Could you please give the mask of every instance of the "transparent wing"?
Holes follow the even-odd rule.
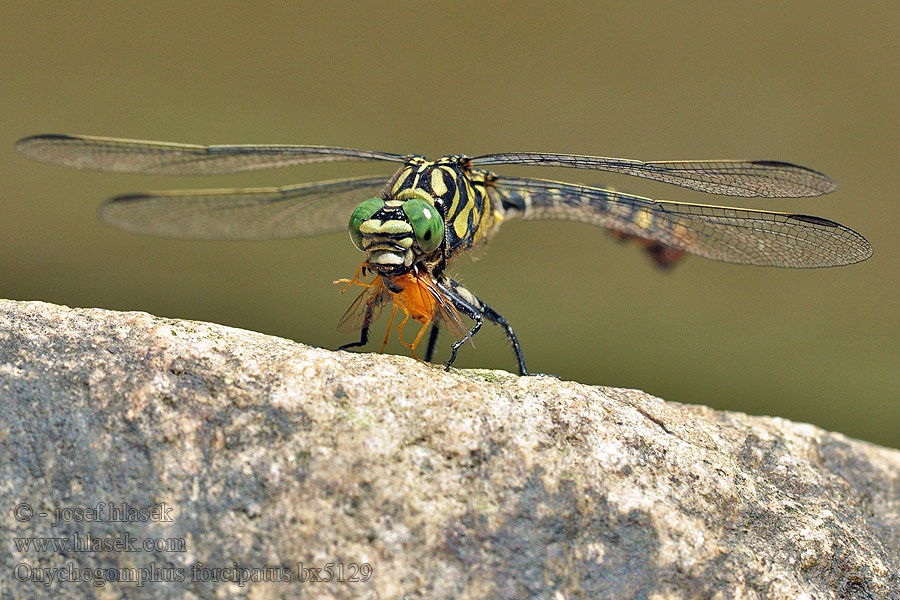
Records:
[[[543,180],[510,178],[498,180],[488,192],[498,194],[507,217],[515,216],[527,219],[560,219],[587,222],[630,236],[657,242],[665,246],[715,260],[748,265],[806,268],[846,265],[862,261],[872,256],[872,248],[862,235],[838,223],[814,216],[652,200],[610,190]]]
[[[342,333],[350,333],[360,329],[365,325],[371,325],[376,322],[382,312],[383,307],[389,300],[388,291],[382,286],[378,285],[364,288],[337,323],[337,330]]]
[[[324,162],[356,160],[372,160],[403,162],[404,157],[394,154],[336,147],[283,145],[198,145],[62,134],[44,134],[24,138],[15,144],[16,150],[29,157],[44,162],[72,168],[128,173],[178,175],[210,175]]]
[[[384,177],[370,177],[311,183],[284,187],[207,190],[182,190],[140,193],[116,197],[102,205],[99,210],[100,218],[111,225],[127,230],[155,236],[192,239],[221,240],[246,239],[254,240],[308,236],[345,230],[353,209],[362,201],[380,194],[388,179]]]
[[[832,192],[836,187],[835,182],[826,175],[808,168],[784,162],[760,160],[670,161],[650,161],[565,154],[524,152],[518,153],[489,154],[470,159],[470,165],[483,166],[502,164],[518,164],[600,170],[647,178],[713,194],[747,197],[801,197],[816,196]]]
[[[468,333],[468,329],[463,322],[459,312],[454,306],[451,299],[428,277],[420,279],[428,291],[435,299],[437,311],[435,317],[443,323],[442,327],[457,339],[462,339],[466,337]],[[474,348],[474,343],[470,337],[470,342]]]

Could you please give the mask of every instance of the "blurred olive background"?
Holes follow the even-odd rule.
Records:
[[[114,230],[95,219],[95,209],[107,196],[148,189],[274,185],[391,172],[392,164],[342,163],[213,178],[146,177],[73,171],[32,162],[13,152],[14,140],[32,133],[62,132],[201,143],[293,143],[349,146],[431,156],[525,150],[581,153],[647,159],[762,158],[791,161],[823,171],[839,181],[839,190],[828,197],[798,200],[728,199],[598,172],[514,167],[497,168],[502,173],[608,185],[655,198],[802,212],[836,220],[864,233],[876,250],[872,260],[852,267],[806,271],[733,266],[690,257],[670,273],[657,270],[643,253],[590,226],[560,222],[509,222],[476,260],[462,259],[453,268],[459,279],[509,319],[521,339],[529,368],[586,383],[640,388],[670,400],[790,418],[900,448],[900,257],[898,188],[900,68],[900,13],[895,2],[849,5],[818,3],[508,3],[141,3],[18,3],[5,4],[0,51],[4,106],[0,119],[3,195],[0,211],[0,297],[125,310],[224,323],[330,348],[350,340],[334,327],[351,300],[330,282],[353,274],[362,258],[344,235],[271,242],[196,242],[153,239]],[[516,369],[500,328],[486,325],[456,366]],[[386,318],[373,333],[380,341]],[[408,353],[394,341],[389,351]]]

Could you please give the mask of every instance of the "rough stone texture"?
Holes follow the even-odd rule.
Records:
[[[400,598],[893,599],[900,598],[900,453],[800,424],[665,402],[638,391],[587,386],[548,378],[521,378],[497,371],[445,371],[405,357],[331,352],[264,335],[210,324],[156,318],[146,314],[74,309],[36,302],[0,301],[0,557],[0,590],[3,598]],[[13,538],[38,537],[119,539],[125,531],[137,549],[148,539],[183,540],[183,548],[138,552],[21,549]],[[142,515],[132,522],[82,521],[52,525],[53,509],[94,507],[98,502],[171,508],[170,522]],[[37,575],[19,564],[85,577],[87,567],[110,579],[117,569],[157,568],[156,582],[22,582],[16,576]],[[198,561],[207,569],[242,567],[246,577],[285,576],[293,581],[235,583],[193,580]],[[308,569],[333,565],[335,577],[359,577],[358,565],[372,565],[368,582],[298,582],[298,562]],[[32,520],[17,520],[19,503],[33,507]],[[233,575],[206,570],[205,577]]]

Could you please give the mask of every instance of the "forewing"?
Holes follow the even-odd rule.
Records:
[[[388,179],[384,177],[370,177],[311,183],[277,188],[259,188],[147,192],[116,197],[99,208],[99,217],[109,224],[126,230],[163,237],[215,240],[254,240],[308,236],[345,230],[353,209],[362,201],[380,194]]]
[[[63,134],[44,134],[25,138],[16,142],[15,149],[28,157],[44,162],[73,168],[128,173],[179,175],[210,175],[324,162],[356,160],[373,160],[403,162],[404,157],[394,154],[337,147],[286,145],[199,145]]]
[[[490,193],[497,193],[508,217],[516,216],[527,219],[560,219],[586,222],[628,235],[658,242],[666,246],[715,260],[748,265],[805,268],[846,265],[862,261],[872,256],[872,248],[862,235],[836,222],[812,216],[705,205],[660,201],[603,189],[535,179],[503,179],[496,182]]]
[[[565,154],[520,152],[484,155],[470,160],[470,165],[485,166],[500,164],[518,164],[600,170],[647,178],[713,194],[748,197],[799,197],[816,196],[832,192],[836,187],[835,182],[827,176],[814,170],[790,163],[764,160],[665,161],[650,161]]]

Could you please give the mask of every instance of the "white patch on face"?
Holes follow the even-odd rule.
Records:
[[[371,253],[368,258],[368,262],[371,264],[384,265],[399,265],[404,264],[404,256],[395,252],[386,250],[378,250]]]
[[[372,250],[385,249],[392,249],[397,246],[407,249],[411,247],[413,243],[412,237],[398,238],[391,239],[380,237],[367,237],[362,240],[363,249],[367,250],[372,249]]]

